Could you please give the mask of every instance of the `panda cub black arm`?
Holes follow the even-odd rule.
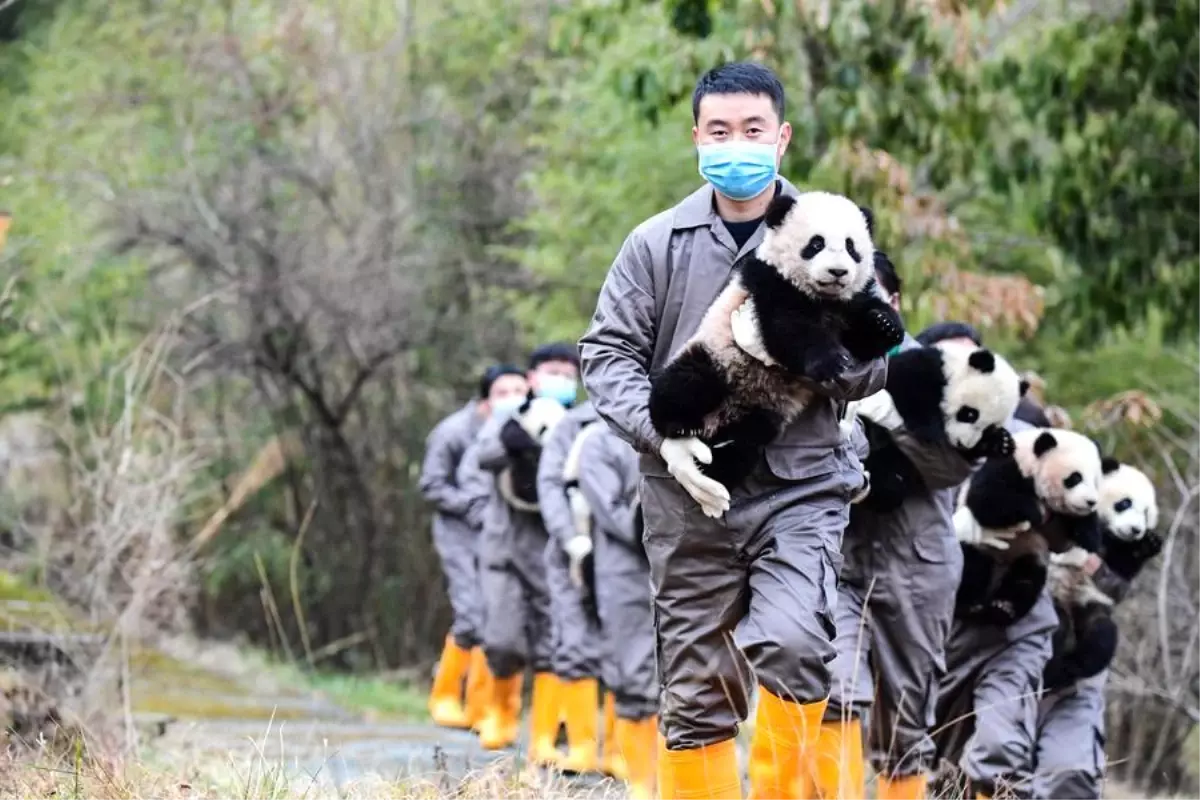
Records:
[[[1010,625],[1028,614],[1040,597],[1048,576],[1048,569],[1040,554],[1031,552],[1019,556],[1008,565],[998,587],[984,607],[976,615],[981,621],[1001,626]]]
[[[996,425],[992,425],[983,430],[979,440],[974,447],[967,449],[959,448],[959,451],[966,460],[973,462],[988,458],[1001,458],[1012,455],[1015,450],[1015,443],[1010,433],[1003,427]]]
[[[1160,553],[1164,545],[1163,539],[1153,532],[1148,532],[1140,539],[1133,541],[1123,540],[1106,531],[1102,535],[1104,565],[1118,576],[1128,582],[1132,582],[1148,562]]]
[[[865,418],[861,418],[870,446],[870,451],[863,466],[870,475],[871,484],[870,493],[860,502],[861,507],[879,513],[888,513],[899,507],[907,497],[925,493],[925,483],[919,471],[890,436],[886,430]]]
[[[903,342],[905,329],[899,313],[879,297],[876,291],[876,281],[872,278],[851,300],[846,311],[847,328],[843,336],[843,344],[855,359],[862,362],[885,356],[890,350]]]
[[[651,423],[661,437],[674,438],[700,435],[704,428],[705,418],[719,407],[729,395],[732,389],[711,351],[700,342],[692,342],[661,370],[652,376],[648,409]]]
[[[829,309],[804,295],[771,266],[750,252],[739,263],[742,282],[754,304],[763,345],[770,357],[790,373],[819,383],[835,379],[853,364],[851,354],[838,339],[836,330],[825,323]]]
[[[963,566],[960,581],[956,592],[955,609],[956,616],[965,619],[971,619],[983,609],[987,601],[996,563],[993,558],[978,548],[962,543]]]
[[[1067,652],[1056,652],[1044,668],[1043,683],[1047,691],[1053,691],[1098,674],[1109,667],[1115,655],[1119,639],[1118,626],[1109,614],[1084,609],[1073,612],[1079,617],[1075,648]]]
[[[1015,459],[1011,457],[991,458],[984,462],[970,482],[964,502],[982,528],[997,530],[1009,528],[1026,521],[1035,528],[1042,522],[1042,510],[1037,498],[1032,480],[1022,475]]]
[[[946,384],[941,353],[933,348],[922,347],[903,351],[889,358],[886,388],[908,432],[918,441],[927,444],[943,441],[946,437],[941,405]]]
[[[1094,513],[1084,516],[1075,516],[1051,513],[1051,516],[1072,543],[1090,552],[1095,553],[1100,551],[1102,544],[1102,539],[1100,519],[1098,513]]]

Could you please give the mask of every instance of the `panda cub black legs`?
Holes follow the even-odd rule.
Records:
[[[995,591],[989,591],[997,564],[991,555],[970,546],[962,548],[964,559],[962,575],[956,598],[956,610],[961,618],[999,626],[1007,626],[1026,615],[1035,605],[1045,585],[1048,572],[1045,553],[1037,549],[1022,554],[1008,564]]]
[[[707,349],[697,344],[691,344],[665,368],[654,377],[649,400],[649,412],[652,425],[666,438],[698,437],[703,434],[706,416],[717,410],[732,391],[722,372]]]

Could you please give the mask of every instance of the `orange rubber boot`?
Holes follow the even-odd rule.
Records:
[[[665,748],[660,751],[658,768],[660,797],[664,800],[742,800],[742,792],[735,741],[730,739],[716,744],[685,750],[670,750]]]
[[[482,648],[478,646],[471,651],[469,668],[467,673],[465,709],[468,723],[472,729],[477,730],[487,707],[492,678]]]
[[[479,730],[480,743],[483,748],[489,750],[503,749],[512,745],[518,739],[521,707],[521,688],[523,681],[523,675],[519,673],[507,678],[494,678],[487,708]]]
[[[537,673],[534,677],[533,691],[531,705],[531,724],[529,761],[539,766],[548,767],[558,766],[561,756],[555,745],[561,699],[561,685],[559,679],[552,673]]]
[[[847,800],[865,797],[865,781],[861,723],[856,717],[845,722],[826,722],[821,726],[819,739],[811,757],[811,773],[815,780],[818,795],[825,800]]]
[[[655,796],[657,749],[657,718],[653,716],[646,719],[634,721],[617,718],[616,727],[617,745],[624,758],[628,772],[627,782],[630,800],[652,800]]]
[[[585,773],[598,771],[598,715],[599,709],[598,682],[594,679],[586,678],[580,680],[560,682],[560,696],[567,713],[566,727],[567,733],[568,753],[561,763],[563,772]]]
[[[878,779],[876,794],[877,800],[924,800],[927,788],[926,777],[922,774],[895,778],[888,778],[881,775]]]
[[[803,773],[809,754],[817,743],[827,701],[804,704],[789,702],[778,697],[760,686],[761,697],[756,716],[754,733],[750,750],[750,797],[760,799],[792,799],[798,787],[797,781]]]
[[[469,724],[462,697],[463,693],[463,686],[470,664],[470,653],[457,645],[452,636],[447,635],[429,698],[429,712],[435,723],[444,727],[459,728],[466,728]]]
[[[617,741],[615,695],[609,691],[605,693],[603,704],[603,725],[601,751],[601,772],[618,780],[625,780],[627,776],[626,764]]]

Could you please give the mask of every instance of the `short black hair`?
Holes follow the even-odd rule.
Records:
[[[881,285],[888,294],[901,294],[902,281],[898,275],[894,265],[886,253],[880,250],[874,250],[874,268],[877,282]]]
[[[1042,407],[1026,396],[1020,398],[1018,405],[1014,413],[1014,418],[1036,427],[1047,428],[1053,427],[1049,418]]]
[[[700,102],[708,94],[740,94],[763,95],[769,97],[780,121],[784,120],[785,104],[785,97],[783,85],[773,71],[763,65],[752,62],[731,62],[712,68],[701,76],[695,87],[692,102],[694,122],[698,121]]]
[[[958,338],[968,338],[978,346],[982,346],[982,337],[978,330],[968,323],[957,321],[946,321],[933,324],[921,331],[915,338],[923,346],[931,346],[941,341]]]
[[[551,361],[564,361],[579,366],[578,348],[573,344],[565,342],[557,342],[542,345],[534,349],[530,356],[529,365],[529,370],[534,370],[542,364]]]
[[[479,384],[479,393],[480,399],[485,399],[489,396],[492,385],[502,376],[509,375],[525,376],[525,372],[515,365],[506,363],[501,364],[493,364],[486,369],[480,379]]]

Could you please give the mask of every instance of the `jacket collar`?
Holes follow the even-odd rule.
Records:
[[[715,210],[714,197],[715,192],[711,184],[706,183],[676,206],[672,224],[673,231],[713,225],[721,221]],[[776,179],[782,184],[781,194],[793,196],[799,194],[799,190],[785,178],[780,177]]]

